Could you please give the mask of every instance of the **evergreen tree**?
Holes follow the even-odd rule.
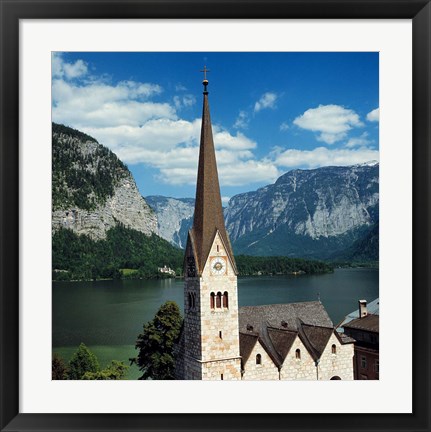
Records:
[[[74,354],[71,359],[69,365],[69,371],[68,376],[70,380],[79,380],[83,377],[86,372],[91,372],[95,373],[100,371],[100,367],[97,359],[95,355],[88,349],[84,343],[81,343],[78,349]]]
[[[86,380],[119,380],[123,379],[128,369],[128,367],[123,362],[112,360],[110,365],[107,368],[97,372],[86,372],[81,379]]]
[[[55,353],[52,359],[52,380],[63,380],[67,379],[67,371],[68,373],[67,367],[62,357]]]
[[[168,301],[160,307],[153,320],[144,325],[142,333],[137,336],[136,347],[139,351],[137,358],[131,361],[136,362],[139,368],[143,373],[141,379],[165,380],[174,379],[174,375],[175,361],[173,352],[174,346],[179,337],[182,324],[182,319],[178,305],[174,302]]]

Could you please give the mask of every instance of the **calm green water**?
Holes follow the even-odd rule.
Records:
[[[128,362],[128,358],[135,356],[134,341],[142,329],[142,325],[153,318],[156,311],[167,300],[176,301],[183,312],[183,280],[169,279],[165,280],[133,280],[82,282],[53,282],[53,351],[58,353],[68,360],[81,342],[85,343],[97,356],[103,367],[113,359]],[[378,269],[337,269],[333,274],[309,276],[250,277],[238,279],[239,306],[307,301],[320,299],[335,324],[341,321],[345,315],[355,309],[359,299],[373,300],[378,297]],[[134,379],[140,375],[136,367],[131,367],[127,378]]]

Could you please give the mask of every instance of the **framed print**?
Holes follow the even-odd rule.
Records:
[[[356,430],[429,431],[429,273],[430,5],[428,1],[325,2],[171,2],[22,2],[0,0],[1,6],[1,365],[0,430]],[[277,218],[285,211],[284,226],[261,212],[271,196]],[[288,192],[290,208],[276,199]],[[366,291],[356,284],[355,277],[368,281]],[[313,200],[299,189],[313,187]]]

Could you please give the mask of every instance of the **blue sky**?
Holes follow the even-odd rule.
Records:
[[[210,107],[223,201],[236,194],[252,190],[273,182],[283,173],[296,168],[306,169],[332,165],[349,165],[379,159],[379,53],[108,53],[78,52],[73,53],[54,53],[52,59],[52,75],[53,121],[78,129],[92,136],[115,152],[128,166],[135,178],[142,195],[161,195],[177,197],[194,197],[202,105],[202,69],[205,64],[208,69]]]

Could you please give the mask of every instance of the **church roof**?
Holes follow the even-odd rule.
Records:
[[[254,346],[258,340],[271,358],[278,367],[282,365],[296,338],[299,337],[315,361],[320,358],[334,330],[333,324],[324,307],[319,301],[309,302],[243,307],[239,308],[240,350],[240,354],[243,358],[243,364],[246,363]]]
[[[278,304],[255,306],[247,306],[239,308],[239,324],[241,332],[248,332],[247,326],[252,326],[257,332],[262,322],[266,322],[268,327],[283,330],[283,329],[297,331],[298,327],[297,318],[301,319],[303,324],[315,326],[328,327],[333,328],[333,324],[322,303],[318,301],[309,302]]]
[[[244,365],[247,361],[252,351],[258,340],[258,335],[254,334],[250,334],[240,333],[239,336],[240,347],[240,351],[242,358]]]
[[[204,82],[202,123],[201,130],[199,160],[195,206],[193,227],[189,233],[193,242],[198,272],[201,273],[206,262],[217,231],[218,230],[223,241],[225,249],[234,269],[235,273],[237,273],[236,267],[229,238],[225,226],[220,191],[216,160],[211,123],[207,88],[208,82],[205,78]]]

